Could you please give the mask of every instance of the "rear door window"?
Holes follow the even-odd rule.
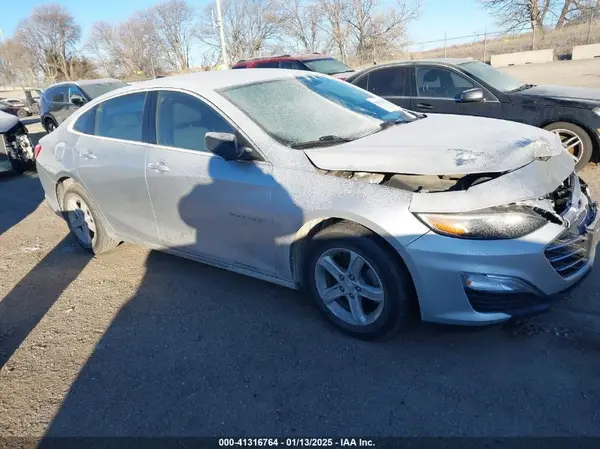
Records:
[[[279,64],[277,61],[267,61],[263,62],[257,63],[255,67],[258,68],[278,68]]]
[[[285,60],[279,62],[279,67],[283,69],[298,70],[305,70],[308,68],[302,64],[298,61],[292,60]]]
[[[46,93],[45,97],[50,101],[54,103],[66,103],[67,101],[68,86],[63,84],[62,86],[58,86],[51,89]]]
[[[407,66],[405,67],[390,67],[371,71],[368,76],[368,91],[376,95],[381,96],[408,97],[410,96],[410,77],[412,67]]]
[[[143,141],[142,135],[144,108],[146,96],[146,92],[140,92],[121,96],[102,102],[96,107],[94,133],[97,136],[133,141]]]

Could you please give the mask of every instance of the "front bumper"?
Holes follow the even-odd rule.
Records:
[[[591,270],[596,254],[596,247],[600,238],[600,215],[595,204],[588,200],[588,196],[578,190],[568,214],[570,218],[568,228],[552,223],[520,239],[488,241],[466,240],[447,237],[430,232],[410,244],[407,248],[414,269],[413,278],[419,299],[422,320],[450,324],[475,325],[498,323],[517,317],[546,310],[564,292],[577,286]],[[482,274],[515,279],[530,287],[529,292],[509,293],[494,293],[471,290],[465,286],[464,273]]]

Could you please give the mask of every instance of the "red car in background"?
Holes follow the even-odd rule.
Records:
[[[313,71],[329,75],[339,79],[345,80],[355,72],[352,68],[330,56],[318,53],[298,55],[293,56],[288,54],[276,56],[261,57],[238,61],[231,69],[259,68],[274,68]]]

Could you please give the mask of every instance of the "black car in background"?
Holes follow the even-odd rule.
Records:
[[[19,108],[11,103],[4,100],[0,100],[0,111],[13,115],[18,116],[18,114]]]
[[[580,170],[593,158],[597,161],[600,151],[600,89],[559,86],[547,86],[527,84],[482,62],[470,59],[432,59],[391,63],[373,66],[349,77],[347,81],[386,99],[404,108],[425,113],[438,113],[482,116],[520,122],[546,129],[559,135],[564,145],[577,159],[576,169]]]
[[[122,87],[126,87],[128,84],[116,79],[95,79],[93,80],[82,80],[57,83],[49,87],[43,92],[40,102],[40,117],[42,125],[47,132],[51,132],[76,110],[87,102],[108,92]]]

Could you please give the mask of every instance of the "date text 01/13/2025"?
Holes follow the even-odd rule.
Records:
[[[219,447],[234,447],[238,446],[253,447],[276,447],[280,446],[285,447],[374,447],[375,443],[371,439],[353,438],[299,438],[295,437],[293,438],[220,438],[218,442]]]

